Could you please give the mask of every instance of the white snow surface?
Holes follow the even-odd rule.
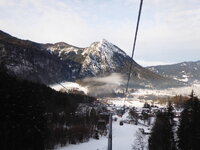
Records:
[[[102,39],[99,43],[98,48],[101,49],[102,53],[104,50],[107,54],[112,56],[114,51],[115,52],[116,52],[121,54],[125,56],[126,56],[125,52],[119,50],[119,48],[118,48],[111,43],[106,40],[107,39]]]
[[[78,84],[79,83],[71,82],[63,82],[59,84],[50,85],[51,88],[57,91],[59,91],[65,87],[66,89],[70,90],[75,89],[81,91],[83,91],[86,95],[88,92],[88,91],[87,87],[84,87]]]
[[[58,44],[57,48],[56,46],[53,46],[46,49],[51,52],[58,51],[59,51],[58,56],[60,57],[62,53],[68,54],[70,52],[75,52],[77,54],[79,50],[80,49],[75,47],[71,46],[73,47],[68,47],[60,48]]]
[[[92,70],[93,73],[96,74],[101,70],[111,69],[115,69],[115,68],[117,64],[112,59],[114,54],[117,53],[122,55],[126,57],[126,56],[125,52],[121,51],[121,50],[111,43],[104,39],[99,42],[95,42],[93,43],[88,47],[83,50],[82,55],[85,56],[85,57],[82,68],[83,67],[86,70]]]
[[[110,99],[106,101],[110,104],[113,104],[118,107],[123,107],[124,105],[129,107],[133,107],[142,108],[144,106],[145,100],[141,100],[134,98],[108,98]],[[101,102],[101,99],[100,100]]]
[[[136,132],[141,132],[137,129],[142,128],[146,129],[147,127],[140,125],[126,124],[125,122],[123,126],[121,126],[119,125],[119,121],[126,118],[128,116],[126,112],[122,118],[121,118],[117,116],[112,116],[118,118],[116,122],[114,120],[113,123],[113,127],[112,132],[113,130],[112,143],[112,149],[115,150],[132,150],[132,146],[134,145],[136,138]],[[91,139],[87,142],[86,143],[82,143],[75,145],[70,145],[63,147],[58,148],[55,150],[107,150],[108,141],[107,137],[104,136],[99,139],[100,140]],[[145,149],[143,150],[146,150],[146,146]],[[147,143],[146,144],[147,146]]]
[[[140,89],[135,92],[130,95],[132,95],[136,98],[140,96],[149,95],[164,96],[172,96],[181,95],[186,96],[190,95],[192,90],[194,90],[195,95],[199,97],[200,97],[200,90],[199,92],[200,84],[198,83],[196,84],[194,84],[190,86],[181,87],[177,88],[170,88],[161,90],[151,89]]]

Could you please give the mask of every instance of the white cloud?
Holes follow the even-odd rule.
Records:
[[[199,48],[200,32],[199,28],[200,24],[200,1],[195,0],[191,1],[174,1],[170,0],[168,1],[158,0],[153,1],[148,1],[150,6],[144,6],[152,9],[153,14],[152,16],[154,20],[154,25],[147,27],[141,27],[139,32],[141,32],[139,36],[141,37],[140,41],[138,42],[138,46],[141,52],[136,53],[136,57],[140,58],[144,57],[148,60],[155,60],[160,61],[164,59],[164,61],[170,60],[173,61],[182,61],[186,60],[191,59],[191,55],[195,54],[200,55],[200,51],[198,51]],[[147,16],[147,12],[143,11],[143,20]],[[194,56],[193,59],[197,59]],[[147,56],[152,57],[148,58]],[[195,4],[199,3],[199,5]],[[145,21],[142,22],[145,23]]]
[[[81,41],[83,41],[89,37],[86,36],[90,34],[90,29],[86,22],[79,13],[73,10],[65,3],[59,2],[56,0],[52,0],[48,1],[40,0],[37,1],[33,0],[25,1],[27,0],[21,0],[17,3],[13,3],[9,5],[5,5],[2,10],[5,16],[0,21],[1,28],[4,30],[22,38],[29,39],[40,42],[52,42],[65,41],[72,44],[77,44]],[[80,42],[83,43],[85,42]]]
[[[124,50],[130,55],[131,53],[139,4],[139,0],[115,0],[105,1],[89,0],[85,1],[79,0],[28,0],[0,0],[0,25],[1,29],[13,35],[24,39],[28,39],[39,42],[53,42],[64,41],[70,44],[82,47],[89,46],[94,41],[98,41],[104,38],[112,42]],[[135,54],[134,58],[138,60],[166,62],[171,61],[175,62],[190,59],[196,59],[200,54],[199,48],[200,32],[199,28],[200,24],[200,0],[167,0],[153,0],[149,1],[144,0],[143,8],[139,30]]]

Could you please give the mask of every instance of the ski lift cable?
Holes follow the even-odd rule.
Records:
[[[58,84],[63,87],[67,92],[68,90],[64,85],[59,82],[55,82]]]
[[[143,0],[141,0],[140,3],[139,11],[138,16],[136,29],[135,34],[133,46],[131,59],[131,63],[128,76],[127,84],[126,89],[126,94],[128,91],[129,85],[131,73],[133,62],[133,58],[136,44],[137,38],[137,36],[139,25],[141,13],[142,10]]]

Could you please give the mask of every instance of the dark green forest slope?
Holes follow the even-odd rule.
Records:
[[[64,145],[68,143],[72,143],[78,140],[81,142],[84,138],[89,136],[89,126],[83,124],[81,119],[76,120],[75,113],[76,109],[79,103],[92,103],[96,99],[85,95],[69,94],[57,92],[46,86],[41,84],[35,83],[28,81],[20,80],[7,74],[3,66],[0,69],[0,140],[1,150],[35,150],[52,149],[55,145],[59,144]],[[81,124],[78,135],[72,130],[75,125]],[[90,120],[90,117],[87,119]]]

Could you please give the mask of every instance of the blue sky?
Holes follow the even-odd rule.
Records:
[[[53,43],[61,41],[80,47],[86,47],[95,41],[99,41],[104,38],[121,48],[130,55],[132,50],[133,36],[135,29],[137,16],[140,0],[0,0],[0,29],[13,35],[23,39],[27,39],[42,43],[52,42]],[[144,0],[143,8],[134,59],[141,64],[146,66],[149,65],[165,64],[186,61],[193,61],[200,60],[200,0]]]

